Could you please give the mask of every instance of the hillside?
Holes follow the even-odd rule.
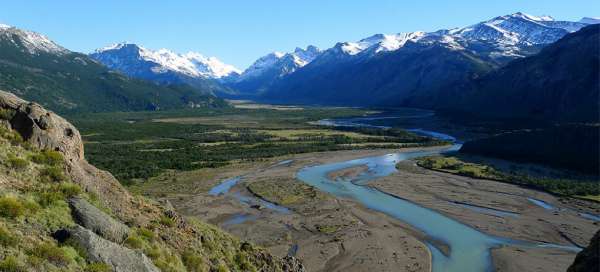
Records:
[[[600,117],[599,112],[600,76],[600,25],[596,24],[584,28],[577,32],[568,35],[545,48],[539,54],[516,60],[501,68],[472,83],[470,90],[462,93],[462,99],[457,99],[457,104],[450,107],[454,110],[467,111],[487,118],[551,120],[561,122],[598,122]]]
[[[138,196],[131,195],[110,173],[99,170],[86,161],[80,134],[74,127],[62,118],[36,104],[25,101],[9,93],[0,91],[0,195],[0,271],[304,271],[301,264],[293,257],[278,259],[262,249],[233,237],[219,229],[200,220],[184,218],[176,213],[167,201],[160,204]]]
[[[161,86],[141,80],[132,79],[119,73],[112,71],[85,55],[69,51],[40,34],[3,25],[0,29],[0,88],[18,95],[29,100],[35,101],[55,111],[63,113],[113,111],[170,109],[188,107],[218,107],[226,105],[223,101],[213,96],[207,91],[202,91],[186,86]]]

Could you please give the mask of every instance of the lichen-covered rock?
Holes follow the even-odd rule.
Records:
[[[567,272],[595,272],[600,271],[600,229],[594,236],[591,240],[587,248],[578,253],[575,259],[573,264],[568,268]]]
[[[75,197],[68,200],[70,205],[73,217],[77,223],[101,236],[106,239],[120,244],[128,235],[129,229],[126,225],[114,219],[99,209],[89,203],[84,199],[79,197]]]
[[[80,226],[77,226],[66,231],[67,237],[63,237],[74,243],[86,253],[87,257],[90,261],[105,263],[112,267],[113,271],[118,272],[158,272],[160,271],[147,256],[140,252],[129,249],[110,241],[104,239],[93,232]]]
[[[282,259],[282,270],[285,272],[304,272],[306,271],[303,265],[300,260],[293,256],[287,256]]]
[[[79,160],[83,158],[83,144],[78,131],[71,124],[61,117],[35,103],[25,101],[10,93],[0,91],[0,108],[14,110],[15,114],[9,121],[13,129],[19,132],[24,140],[41,149],[47,149],[59,151],[64,154],[66,159]]]

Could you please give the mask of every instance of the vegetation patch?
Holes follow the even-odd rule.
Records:
[[[281,205],[287,206],[292,205],[298,205],[324,199],[326,195],[313,187],[304,183],[298,182],[292,179],[282,178],[268,178],[248,183],[247,186],[248,190],[259,197],[271,202]]]
[[[508,172],[499,170],[489,165],[470,162],[466,162],[457,157],[435,156],[430,157],[425,157],[416,159],[417,165],[426,168],[476,178],[495,180],[520,185],[550,192],[558,195],[573,196],[586,199],[594,199],[600,196],[600,187],[596,181],[569,180],[546,177],[533,176],[517,172]]]
[[[89,114],[75,117],[75,122],[84,136],[86,154],[91,163],[112,173],[127,186],[145,182],[170,170],[185,171],[223,167],[233,163],[262,161],[281,156],[303,153],[358,149],[412,147],[446,144],[445,143],[398,129],[348,128],[318,126],[313,122],[322,119],[349,116],[364,115],[365,111],[354,109],[313,108],[290,111],[281,111],[270,109],[240,109],[230,108],[207,111],[149,112]]]

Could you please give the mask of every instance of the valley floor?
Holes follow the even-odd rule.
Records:
[[[303,154],[256,163],[243,163],[215,169],[204,169],[187,172],[169,171],[145,183],[134,186],[132,190],[152,197],[169,199],[181,213],[217,224],[235,235],[263,246],[276,255],[295,255],[302,259],[309,271],[430,271],[431,256],[425,242],[431,242],[423,234],[404,223],[378,212],[372,211],[349,199],[339,199],[319,191],[295,179],[296,172],[305,166],[399,152],[395,150],[354,150]],[[399,171],[389,176],[370,182],[370,186],[434,210],[488,234],[512,239],[584,247],[599,227],[597,222],[581,217],[579,213],[596,214],[600,211],[600,204],[563,199],[544,193],[509,184],[460,176],[428,170],[415,165],[414,161],[403,161],[398,166]],[[574,258],[576,253],[555,249],[508,246],[492,250],[493,263],[497,271],[565,271]],[[244,177],[225,194],[211,195],[208,191],[223,180],[238,176]],[[366,169],[358,167],[331,174],[337,177],[350,177]],[[541,200],[555,209],[546,209],[535,204],[532,200]],[[445,251],[452,250],[442,244],[437,247]],[[264,199],[281,205],[275,206]]]

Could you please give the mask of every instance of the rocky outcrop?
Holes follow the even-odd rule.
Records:
[[[102,196],[101,201],[114,212],[116,216],[123,221],[140,223],[148,221],[147,217],[137,209],[128,209],[129,205],[122,205],[122,203],[136,203],[135,199],[120,184],[109,172],[100,170],[89,164],[84,157],[83,141],[77,129],[65,119],[35,103],[26,101],[8,92],[0,91],[0,109],[13,111],[14,115],[8,122],[11,128],[17,131],[25,141],[37,148],[59,151],[64,156],[66,171],[72,181],[83,187],[85,191],[94,193]]]
[[[107,264],[112,267],[113,271],[118,272],[129,272],[133,271],[146,272],[159,272],[160,270],[153,264],[151,260],[142,253],[124,247],[110,241],[104,239],[93,232],[80,226],[64,231],[61,238],[76,244],[81,249],[85,251],[88,259],[93,262],[98,262]]]
[[[293,256],[287,256],[282,259],[282,270],[285,272],[304,272],[306,271],[303,265],[300,260]]]
[[[110,241],[118,243],[122,243],[127,236],[129,231],[128,227],[122,223],[114,219],[82,198],[75,197],[68,200],[74,218],[77,223]]]
[[[600,271],[600,229],[594,236],[591,240],[587,248],[578,253],[575,259],[573,264],[568,268],[567,272],[595,272]]]
[[[151,242],[153,247],[164,249],[161,254],[166,254],[180,258],[184,252],[194,248],[197,259],[201,259],[211,271],[225,264],[229,267],[235,267],[235,263],[226,257],[244,252],[253,267],[259,268],[259,271],[304,271],[298,259],[288,259],[284,260],[275,257],[263,249],[253,247],[248,243],[244,243],[243,249],[238,246],[239,241],[219,230],[202,222],[190,222],[176,212],[172,205],[165,200],[162,206],[141,197],[134,197],[109,173],[96,168],[85,160],[81,135],[74,126],[61,117],[35,103],[28,102],[6,92],[0,91],[0,125],[14,130],[20,134],[25,141],[35,148],[59,151],[63,155],[65,172],[71,181],[81,186],[89,197],[96,196],[102,206],[110,210],[110,216],[81,198],[73,198],[69,200],[73,220],[79,224],[74,228],[60,231],[53,236],[60,242],[72,242],[75,247],[83,250],[87,261],[105,263],[111,266],[114,271],[160,271],[142,252],[129,249],[121,245],[130,230],[135,233],[142,228],[149,229],[158,237]],[[221,246],[216,249],[203,246],[204,242]],[[5,183],[0,174],[0,184]]]

